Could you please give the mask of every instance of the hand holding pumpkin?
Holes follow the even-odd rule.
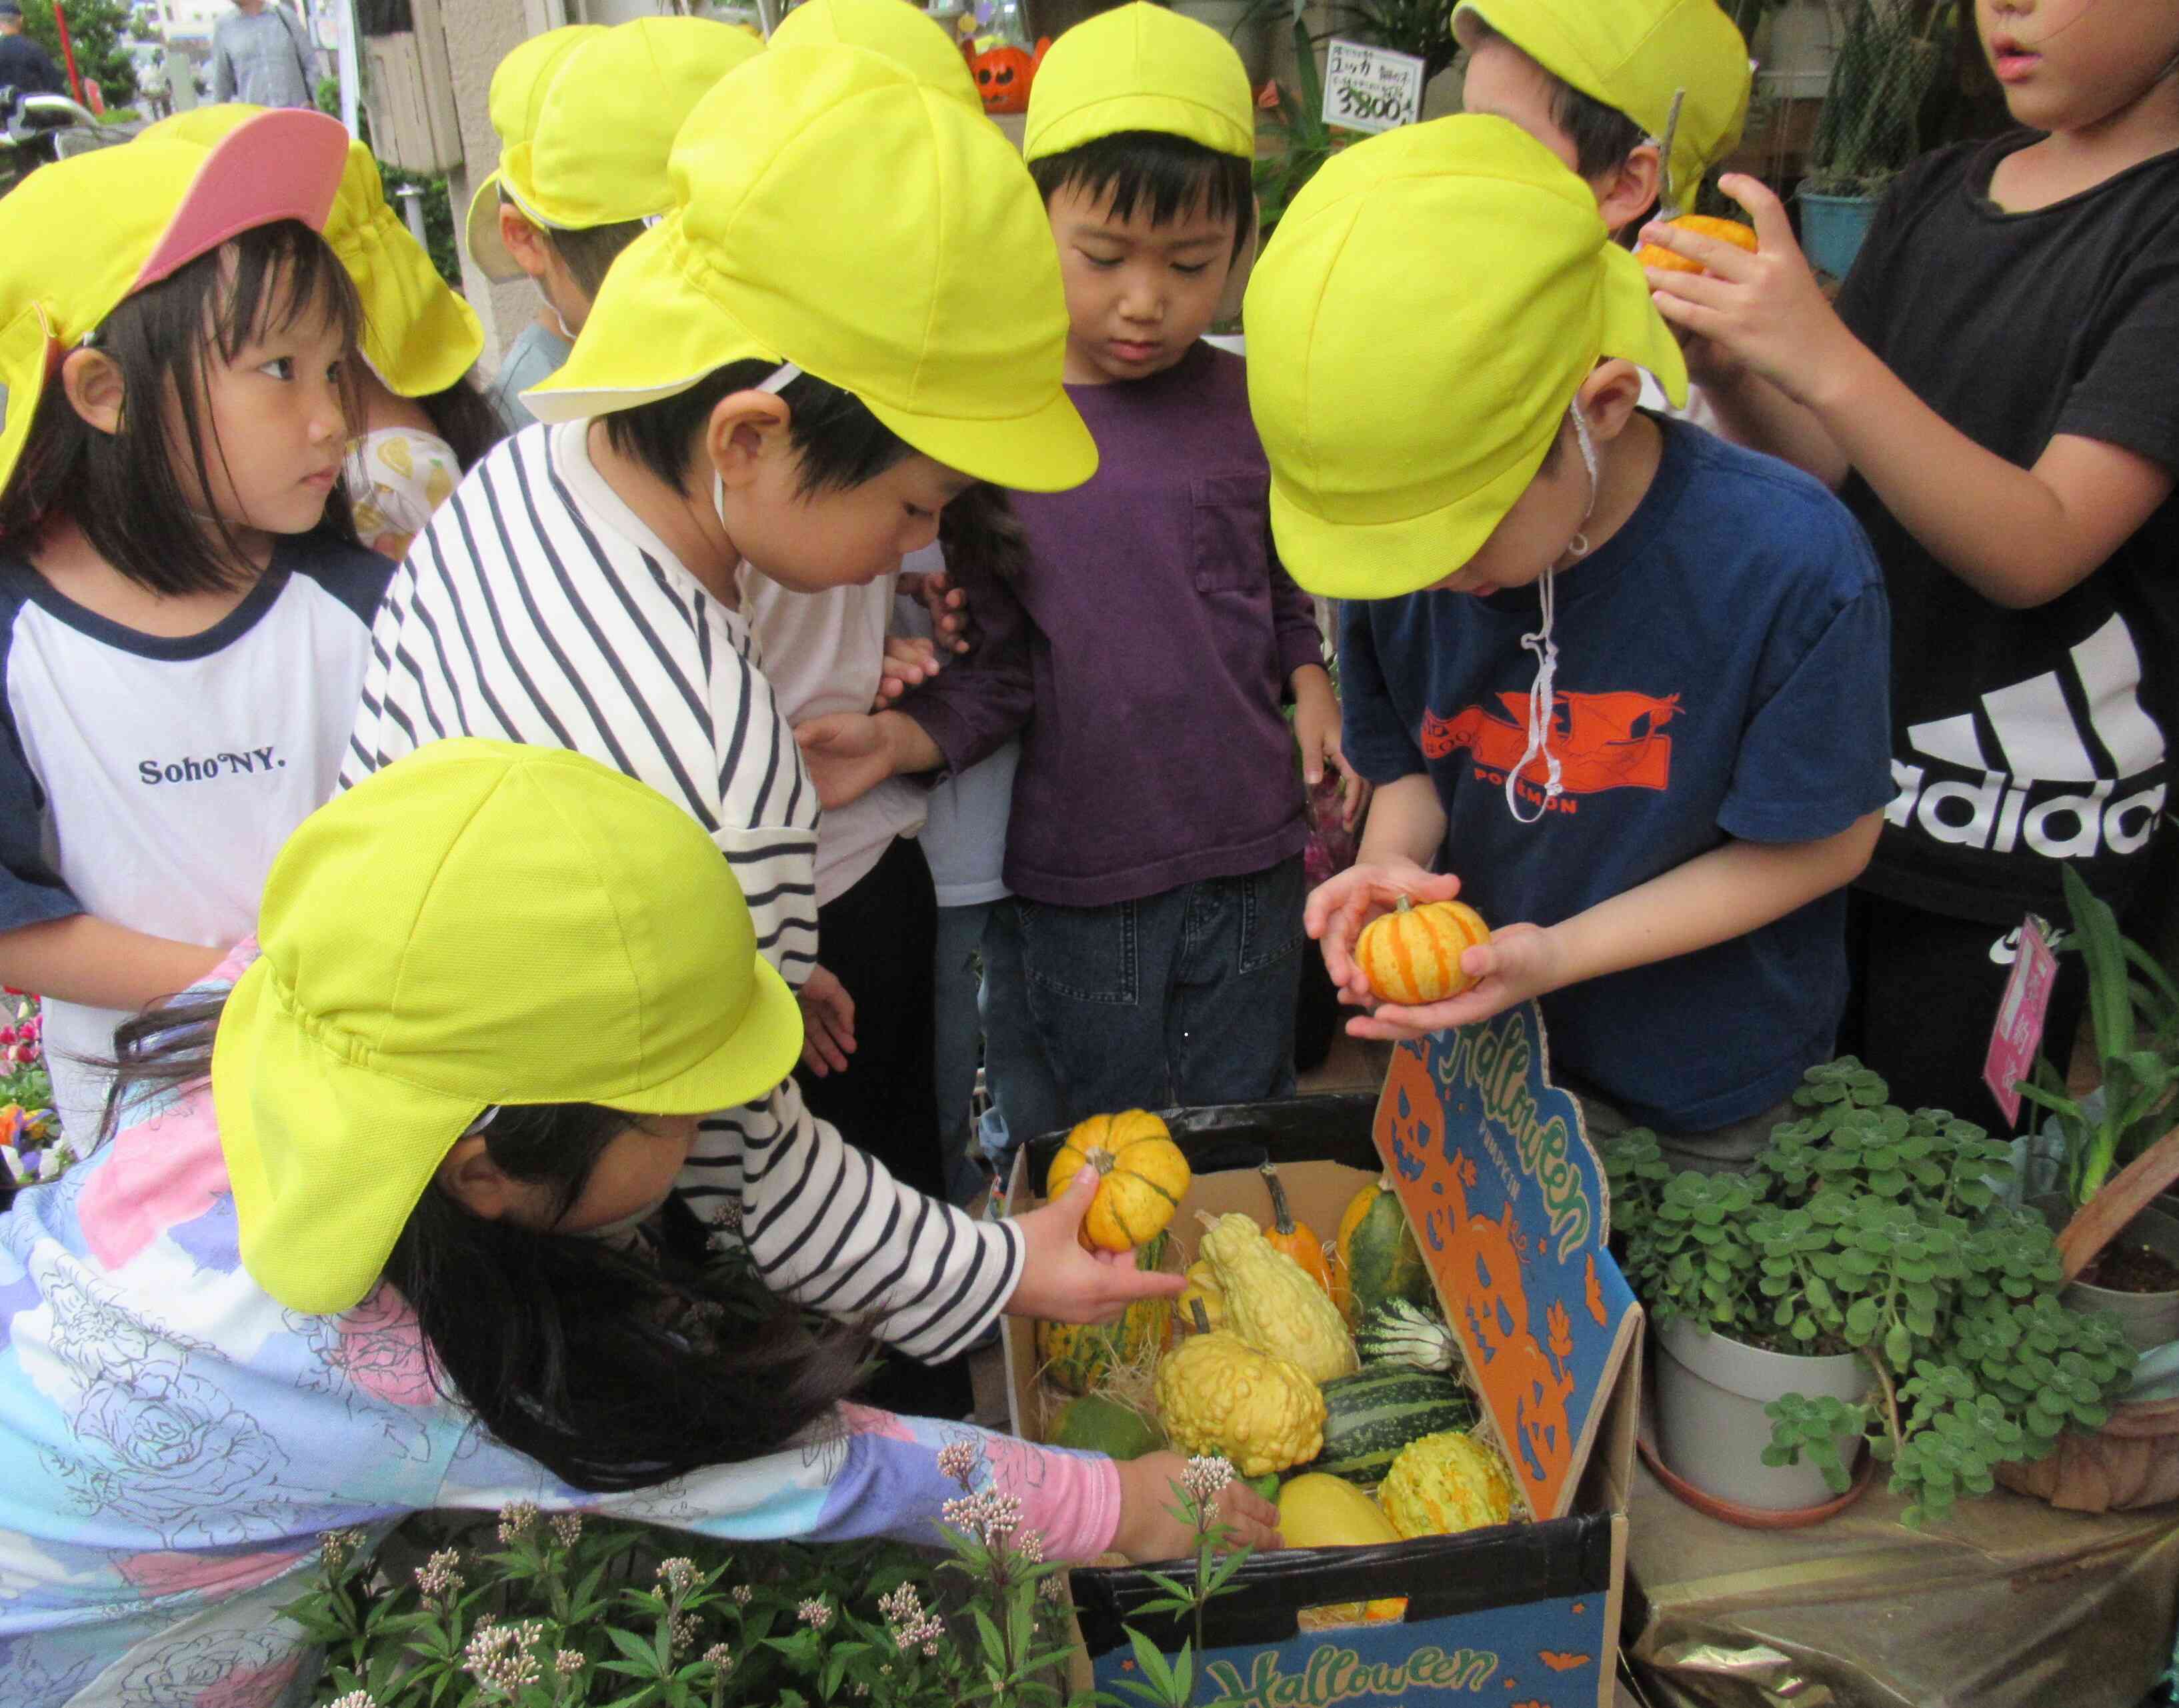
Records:
[[[1468,1025],[1489,1018],[1523,1001],[1546,993],[1571,980],[1571,969],[1566,967],[1559,940],[1549,930],[1529,923],[1495,928],[1488,942],[1466,951],[1462,964],[1474,981],[1459,993],[1441,1002],[1410,1007],[1381,1002],[1369,1014],[1352,1019],[1346,1028],[1351,1036],[1398,1041],[1422,1037],[1447,1028]]]
[[[1453,876],[1432,873],[1410,859],[1396,858],[1351,866],[1319,886],[1308,898],[1304,911],[1304,930],[1321,944],[1326,970],[1343,1003],[1364,1008],[1375,1002],[1367,978],[1354,958],[1355,945],[1364,928],[1380,914],[1394,909],[1403,898],[1415,904],[1452,899],[1458,894],[1461,881]]]
[[[1022,1277],[1004,1309],[1011,1315],[1059,1321],[1093,1323],[1116,1321],[1131,1302],[1145,1298],[1177,1296],[1187,1285],[1182,1275],[1135,1269],[1133,1251],[1087,1250],[1080,1235],[1101,1180],[1094,1167],[1083,1167],[1066,1191],[1042,1206],[1012,1219],[1024,1238]]]
[[[1849,371],[1852,363],[1841,360],[1861,348],[1837,316],[1795,240],[1785,208],[1773,192],[1751,176],[1727,174],[1719,186],[1748,213],[1760,246],[1753,255],[1722,239],[1662,222],[1652,222],[1641,233],[1643,243],[1672,251],[1702,269],[1694,272],[1647,269],[1658,311],[1674,328],[1709,339],[1727,362],[1751,368],[1808,408],[1821,407],[1811,392],[1827,377]]]

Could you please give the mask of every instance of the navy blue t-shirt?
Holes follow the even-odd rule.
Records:
[[[1507,771],[1522,757],[1535,658],[1520,643],[1540,622],[1534,587],[1479,597],[1443,590],[1345,606],[1342,639],[1343,746],[1351,763],[1379,784],[1426,771],[1450,821],[1440,866],[1463,879],[1463,895],[1491,923],[1553,925],[1735,838],[1770,843],[1815,841],[1842,831],[1890,799],[1887,607],[1880,575],[1859,525],[1827,491],[1783,463],[1725,444],[1688,426],[1662,420],[1663,457],[1650,490],[1620,532],[1556,580],[1557,671],[1551,742],[1564,791],[1534,824],[1517,822],[1503,795]],[[1833,1050],[1847,980],[1841,891],[1735,941],[1554,992],[1541,1000],[1555,1061],[1640,1120],[1669,1132],[1704,1132],[1761,1112]],[[1525,813],[1543,801],[1541,758],[1521,773]]]

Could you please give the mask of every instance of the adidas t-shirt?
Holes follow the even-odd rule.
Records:
[[[1893,899],[1958,917],[2015,924],[2027,907],[2064,918],[2061,868],[2070,862],[2099,894],[2121,905],[2135,890],[2167,802],[2169,736],[2179,711],[2179,496],[2168,500],[2094,575],[2058,600],[2025,612],[1994,605],[1938,563],[1856,475],[1841,494],[1865,525],[1884,569],[1894,612],[1892,700],[1895,796],[1866,886]],[[2028,467],[2059,433],[2104,440],[2179,471],[2179,153],[2166,154],[2045,210],[2007,214],[1986,199],[1995,165],[2034,135],[1939,151],[1906,173],[1884,203],[1837,305],[1847,325],[1929,405],[1983,447]]]
[[[0,671],[7,739],[0,744],[0,931],[86,913],[134,930],[213,948],[233,944],[254,931],[261,889],[273,857],[297,824],[332,794],[364,677],[371,618],[393,567],[378,554],[314,535],[277,538],[270,570],[227,618],[195,636],[167,637],[140,634],[74,603],[21,559],[0,559]],[[63,1126],[86,1139],[102,1112],[105,1079],[75,1058],[110,1057],[120,1012],[49,1001],[44,1036]]]
[[[1534,823],[1517,822],[1504,796],[1507,772],[1522,758],[1535,659],[1520,644],[1540,623],[1534,587],[1480,596],[1441,591],[1343,607],[1342,741],[1349,760],[1379,784],[1426,772],[1449,819],[1440,868],[1460,876],[1465,898],[1493,924],[1555,924],[1734,839],[1773,843],[1814,841],[1841,832],[1886,801],[1886,616],[1880,573],[1854,521],[1820,485],[1787,465],[1662,420],[1664,453],[1649,493],[1621,530],[1556,581],[1556,692],[1550,740],[1564,791]],[[1805,1069],[1831,1055],[1846,991],[1842,892],[1712,948],[1571,986],[1542,998],[1552,1057],[1638,1120],[1668,1132],[1703,1133],[1758,1113],[1785,1096]],[[1525,815],[1543,805],[1541,761],[1521,772]]]

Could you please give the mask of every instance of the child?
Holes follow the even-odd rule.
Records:
[[[1099,438],[1099,476],[1076,493],[1015,497],[1029,557],[1016,590],[992,583],[971,595],[985,651],[874,719],[824,720],[804,733],[830,802],[880,771],[968,766],[1025,722],[1003,876],[1015,898],[998,904],[984,940],[991,1008],[1024,1024],[987,1038],[987,1067],[1009,1134],[1018,1140],[1107,1109],[1271,1097],[1288,1091],[1301,943],[1303,792],[1295,746],[1312,780],[1338,757],[1338,717],[1309,603],[1273,560],[1265,522],[1266,469],[1247,417],[1242,360],[1199,342],[1251,231],[1254,107],[1238,55],[1214,30],[1154,4],[1134,3],[1090,18],[1053,44],[1033,86],[1024,141],[1068,280],[1069,393]],[[1057,1098],[1046,1108],[1021,1098],[1017,1041],[1044,1058]],[[1286,693],[1296,700],[1291,734],[1280,712]]]
[[[748,32],[711,19],[643,17],[612,28],[572,25],[528,40],[509,53],[494,73],[488,106],[502,147],[500,168],[478,187],[466,222],[472,259],[495,282],[527,276],[538,285],[544,307],[504,355],[491,395],[511,428],[534,420],[519,398],[563,364],[614,258],[671,204],[667,160],[676,133],[698,99],[730,70],[761,52],[762,43]]]
[[[247,118],[215,147],[151,137],[42,168],[0,203],[0,633],[6,645],[4,913],[0,980],[44,994],[57,1111],[71,1132],[86,1134],[97,1113],[103,1081],[81,1058],[108,1056],[117,1021],[202,976],[252,924],[270,858],[288,831],[331,792],[363,675],[370,623],[391,567],[357,545],[338,484],[347,435],[346,378],[359,315],[353,288],[320,235],[348,153],[346,133],[321,114],[280,112]]]
[[[1777,201],[1750,178],[1728,177],[1722,187],[1752,213],[1762,251],[1740,263],[1676,233],[1663,239],[1715,274],[1682,287],[1653,272],[1662,312],[1721,353],[1708,381],[1726,426],[1745,442],[1787,454],[1835,486],[1867,529],[1884,566],[1897,624],[1891,736],[1895,799],[1850,912],[1853,989],[1844,1043],[1885,1074],[1902,1105],[1941,1107],[2002,1131],[2010,1128],[1980,1076],[2023,914],[2063,924],[2062,864],[2122,913],[2135,899],[2165,832],[2179,626],[2172,564],[2179,551],[2179,409],[2167,381],[2179,329],[2179,12],[2142,0],[1986,0],[1976,8],[1982,42],[2023,131],[1930,155],[1896,181],[1833,311],[1814,283]],[[2084,967],[2067,956],[2044,1033],[2061,1068],[2086,1002]]]
[[[342,182],[323,234],[356,289],[362,312],[354,382],[363,433],[351,447],[343,477],[358,535],[371,549],[397,560],[458,479],[504,432],[496,412],[468,376],[483,347],[480,328],[467,303],[445,284],[428,255],[386,202],[377,162],[364,143],[350,142]],[[144,135],[212,146],[263,109],[230,104],[202,108],[153,126]]]
[[[705,1109],[761,1096],[795,1058],[800,1021],[789,991],[755,950],[749,914],[708,838],[676,804],[578,755],[458,740],[401,761],[308,819],[274,864],[258,944],[245,942],[186,998],[124,1029],[113,1136],[58,1182],[25,1192],[0,1224],[0,1546],[10,1573],[0,1613],[0,1701],[300,1700],[310,1639],[277,1616],[317,1572],[323,1531],[354,1530],[354,1554],[420,1509],[535,1507],[648,1519],[727,1538],[930,1538],[955,1475],[1018,1503],[1053,1559],[1181,1554],[1192,1536],[1164,1511],[1182,1461],[1167,1453],[1123,1464],[837,1403],[853,1386],[864,1340],[727,1279],[694,1249],[629,1249],[599,1235],[660,1200]],[[1236,1483],[1218,1503],[1244,1540],[1275,1545],[1275,1509]],[[564,1682],[573,1700],[606,1694],[604,1674]]]
[[[738,612],[744,560],[782,585],[813,591],[878,579],[935,535],[939,512],[980,478],[1059,486],[1088,474],[1095,453],[1059,385],[1065,321],[1058,268],[1027,174],[997,129],[875,54],[848,47],[788,47],[755,58],[697,104],[674,148],[675,208],[617,261],[568,366],[529,402],[553,421],[516,434],[474,470],[413,547],[387,597],[344,778],[352,783],[414,747],[451,734],[482,734],[585,751],[667,794],[706,827],[748,897],[759,949],[797,986],[815,964],[815,796]],[[683,1191],[699,1213],[737,1217],[760,1268],[827,1309],[885,1312],[880,1333],[913,1356],[937,1363],[975,1339],[1003,1303],[1031,1315],[1042,1288],[1015,1224],[976,1224],[898,1185],[886,1167],[811,1119],[792,1083],[709,1125]],[[1172,1278],[1108,1269],[1110,1308],[1135,1290],[1168,1291]]]
[[[1369,1000],[1351,948],[1362,925],[1399,898],[1466,898],[1495,931],[1463,958],[1474,989],[1427,1008],[1382,1007],[1348,1026],[1356,1035],[1402,1039],[1480,1019],[1526,997],[1540,997],[1557,1079],[1579,1091],[1605,1131],[1633,1119],[1719,1162],[1752,1155],[1802,1071],[1830,1054],[1845,987],[1840,888],[1866,861],[1884,798],[1885,599],[1864,541],[1836,501],[1796,472],[1636,409],[1639,363],[1679,392],[1685,371],[1630,256],[1611,245],[1591,193],[1542,146],[1503,119],[1471,115],[1409,128],[1361,143],[1329,164],[1292,207],[1252,279],[1245,309],[1253,409],[1273,467],[1272,515],[1282,553],[1306,586],[1347,599],[1342,656],[1349,755],[1377,785],[1356,865],[1310,896],[1308,924],[1347,1001]]]

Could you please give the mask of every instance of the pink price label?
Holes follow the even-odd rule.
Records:
[[[2015,1086],[2030,1078],[2040,1043],[2056,975],[2056,964],[2039,921],[2031,915],[2025,920],[2017,935],[2017,953],[1995,1025],[1982,1077],[2010,1123],[2017,1123],[2023,1099]]]

